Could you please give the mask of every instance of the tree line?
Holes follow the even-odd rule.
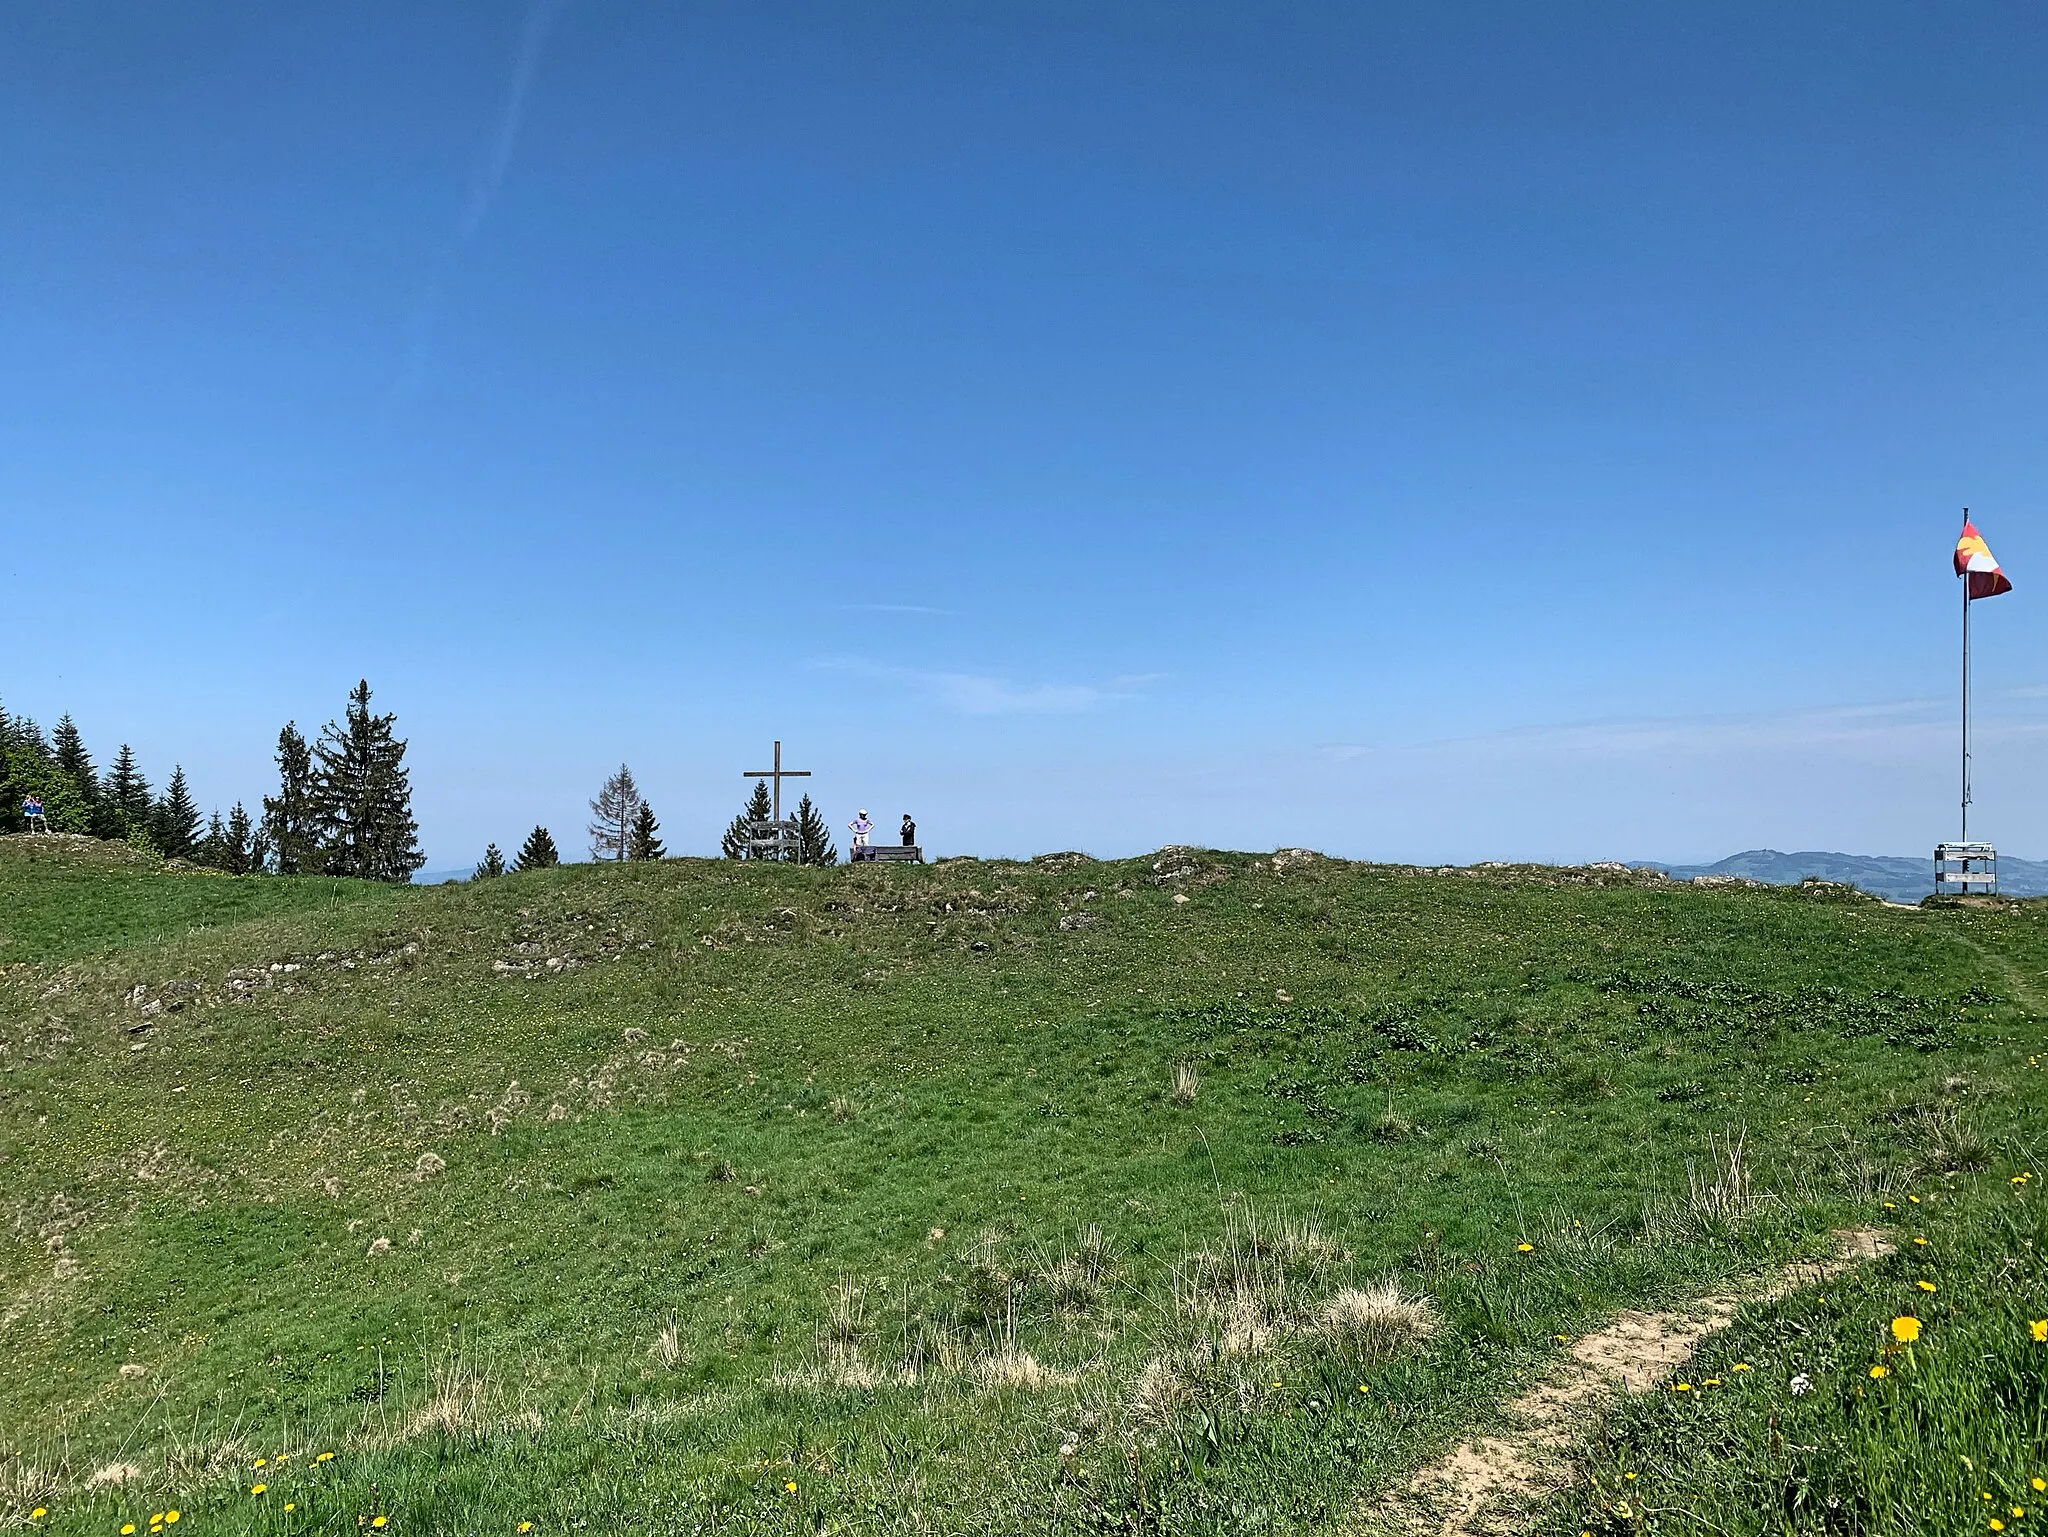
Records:
[[[277,788],[254,815],[238,800],[227,814],[203,815],[179,764],[160,792],[153,791],[129,744],[122,743],[111,764],[101,772],[68,712],[46,735],[35,720],[0,709],[0,834],[24,831],[23,801],[39,799],[50,831],[121,841],[163,857],[235,874],[320,874],[407,883],[425,862],[412,809],[406,742],[395,735],[395,714],[375,714],[365,679],[350,692],[340,723],[331,720],[311,743],[291,721],[280,730],[276,748]],[[597,860],[650,861],[667,858],[657,816],[624,763],[590,800],[590,852]],[[734,860],[789,858],[804,864],[836,864],[839,855],[823,817],[806,793],[798,804],[794,855],[754,847],[753,824],[770,821],[774,807],[766,780],[759,780],[720,840],[723,856]],[[472,874],[475,880],[559,865],[560,851],[547,827],[536,825],[511,860],[492,842]]]
[[[123,743],[105,773],[100,772],[68,712],[46,736],[34,720],[0,710],[0,832],[23,831],[23,801],[39,798],[50,830],[122,841],[162,856],[232,873],[324,874],[405,883],[425,863],[412,810],[406,743],[395,736],[395,715],[372,712],[370,686],[363,680],[351,691],[341,722],[331,721],[311,744],[292,722],[281,728],[276,755],[279,780],[276,796],[263,796],[259,816],[237,801],[225,818],[218,809],[203,818],[179,764],[160,794],[153,794],[130,745]]]

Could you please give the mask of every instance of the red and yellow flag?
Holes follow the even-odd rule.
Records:
[[[1973,524],[1966,519],[1954,553],[1954,567],[1956,574],[1967,578],[1969,599],[1987,598],[2010,591],[2012,586]]]

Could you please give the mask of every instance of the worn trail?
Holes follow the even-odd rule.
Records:
[[[1689,1360],[1702,1341],[1731,1323],[1741,1303],[1767,1300],[1828,1280],[1890,1251],[1889,1241],[1870,1229],[1838,1231],[1835,1257],[1792,1265],[1759,1287],[1704,1296],[1687,1309],[1653,1313],[1629,1311],[1574,1343],[1568,1357],[1531,1390],[1508,1405],[1502,1432],[1466,1441],[1416,1475],[1389,1500],[1357,1510],[1346,1529],[1356,1533],[1433,1534],[1437,1537],[1493,1537],[1522,1529],[1529,1507],[1561,1485],[1569,1468],[1570,1453],[1596,1414],[1617,1393],[1641,1393],[1656,1386]]]

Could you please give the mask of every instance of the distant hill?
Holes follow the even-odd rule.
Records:
[[[1702,875],[1735,876],[1777,885],[1795,885],[1810,877],[1848,884],[1895,902],[1917,902],[1933,891],[1931,852],[1928,857],[1870,856],[1814,851],[1785,853],[1768,848],[1741,852],[1710,865],[1657,865],[1675,878],[1688,879]],[[2048,862],[2001,856],[1999,862],[2000,891],[2013,896],[2048,896]]]

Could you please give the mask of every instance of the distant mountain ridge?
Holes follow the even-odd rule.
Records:
[[[1766,848],[1737,853],[1711,865],[1672,865],[1649,861],[1678,880],[1702,876],[1734,876],[1776,885],[1795,885],[1810,877],[1848,884],[1895,902],[1916,903],[1933,892],[1932,857],[1872,856],[1813,851],[1786,853]],[[2001,894],[2024,897],[2048,895],[2048,862],[2001,855],[1998,864]]]

